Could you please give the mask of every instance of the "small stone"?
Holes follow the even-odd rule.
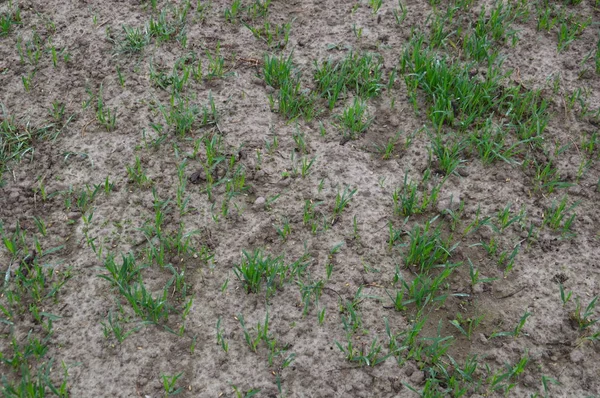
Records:
[[[410,381],[415,385],[419,385],[424,381],[425,377],[425,375],[423,371],[415,371],[410,377]]]
[[[584,358],[584,355],[582,351],[577,349],[572,351],[569,356],[571,361],[574,363],[578,363],[583,362]]]
[[[69,212],[67,216],[70,220],[74,220],[78,219],[81,215],[81,213],[77,212]]]
[[[414,372],[416,370],[411,366],[407,366],[407,368],[405,370],[405,375],[410,377]]]
[[[528,374],[524,378],[524,384],[529,387],[532,387],[536,385],[537,383],[534,377],[533,376]]]
[[[483,333],[479,333],[478,336],[478,338],[479,342],[480,342],[485,345],[486,344],[488,343],[488,340]]]
[[[484,285],[481,283],[477,283],[477,284],[473,286],[472,290],[474,294],[479,294],[483,293],[484,289]]]
[[[254,209],[257,210],[263,209],[265,205],[266,201],[266,199],[265,198],[261,196],[256,199],[253,205]]]
[[[455,211],[459,208],[461,199],[460,200],[460,195],[456,192],[449,192],[444,198],[438,201],[436,208],[441,214],[444,210],[448,210]]]
[[[260,181],[260,180],[264,178],[265,174],[266,173],[262,170],[258,170],[254,175],[254,180]]]

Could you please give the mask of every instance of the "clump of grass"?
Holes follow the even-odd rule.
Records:
[[[559,203],[554,202],[549,209],[547,209],[544,215],[543,225],[547,225],[552,229],[561,231],[561,233],[566,234],[571,233],[571,227],[576,215],[575,213],[569,215],[578,204],[578,202],[573,203],[571,206],[567,207],[568,197],[565,195]]]
[[[7,35],[11,32],[13,25],[21,25],[21,19],[20,8],[18,7],[14,10],[10,10],[0,15],[0,38]]]
[[[392,194],[393,208],[393,214],[407,217],[415,214],[419,214],[423,212],[431,205],[433,206],[437,201],[440,190],[444,182],[444,180],[437,184],[434,184],[430,190],[419,195],[419,183],[412,181],[408,179],[408,174],[406,171],[404,178],[402,187],[395,189]],[[423,177],[421,183],[425,184],[429,178],[430,170],[428,169]]]
[[[343,110],[342,114],[338,115],[337,117],[344,132],[344,135],[352,139],[356,139],[358,135],[366,131],[374,119],[369,117],[366,103],[358,98],[355,98],[351,105]]]
[[[262,251],[257,249],[252,252],[243,251],[243,257],[241,262],[234,267],[234,272],[236,276],[242,283],[248,293],[259,293],[263,284],[266,283],[267,291],[267,296],[272,295],[276,289],[282,287],[284,282],[290,277],[290,273],[294,269],[284,264],[283,256],[273,257],[270,255],[265,255]]]
[[[116,53],[120,54],[133,55],[142,53],[150,38],[149,34],[145,28],[122,26],[123,34],[119,37],[115,39],[108,38],[114,43]]]
[[[421,88],[425,93],[428,103],[427,113],[435,128],[439,131],[445,126],[456,128],[461,131],[479,127],[488,119],[489,115],[495,113],[505,115],[500,126],[508,131],[512,131],[521,140],[536,138],[541,141],[540,137],[548,122],[548,102],[541,97],[541,92],[524,90],[518,85],[506,87],[501,83],[509,77],[509,73],[502,72],[499,63],[490,64],[484,77],[476,79],[471,73],[476,64],[462,64],[442,58],[424,46],[423,36],[416,35],[410,42],[401,57],[400,64],[400,71],[404,76],[410,99],[417,112],[421,108],[417,100],[417,88]]]
[[[96,117],[99,123],[109,132],[113,131],[116,127],[116,123],[117,109],[112,110],[105,106],[102,87],[101,87],[99,92],[97,96]]]
[[[441,134],[436,134],[432,141],[430,150],[436,157],[436,163],[437,169],[441,171],[444,175],[448,176],[455,173],[463,161],[462,156],[464,145],[463,140],[455,139],[454,141],[448,140],[449,142],[444,143]]]
[[[292,58],[292,52],[286,58],[283,54],[279,57],[268,55],[265,56],[263,60],[263,76],[266,83],[276,89],[281,87],[286,81],[290,80],[290,78],[295,79],[295,73],[293,69]]]
[[[172,96],[168,107],[159,104],[159,109],[163,115],[167,125],[171,127],[176,134],[182,137],[189,133],[194,129],[199,129],[217,124],[219,119],[219,115],[212,93],[209,93],[208,104],[199,108],[196,104],[190,103],[189,99],[184,98],[174,95]]]
[[[246,22],[242,22],[252,33],[256,38],[263,41],[271,48],[275,48],[282,49],[286,47],[289,40],[292,24],[289,22],[279,25],[265,21],[262,25],[257,26],[253,26]]]
[[[301,88],[300,78],[300,74],[293,70],[291,54],[287,58],[283,56],[280,57],[266,56],[264,60],[263,75],[266,83],[278,90],[276,97],[269,95],[269,99],[272,109],[275,109],[275,102],[277,102],[277,111],[285,117],[289,119],[293,120],[301,116],[310,121],[315,115],[315,107],[313,94]]]
[[[0,118],[0,180],[8,162],[16,160],[19,161],[25,156],[33,153],[32,141],[33,137],[29,129],[23,129],[18,127],[13,116],[8,115],[6,109],[2,105],[2,114]]]
[[[407,232],[409,241],[406,245],[407,249],[405,255],[405,263],[407,267],[418,267],[420,272],[429,271],[430,269],[442,266],[446,263],[451,254],[457,247],[458,243],[452,245],[450,240],[443,240],[439,226],[434,228],[432,223],[436,220],[435,219],[427,221],[423,227],[417,225],[412,230]]]
[[[363,100],[377,96],[385,86],[383,75],[383,59],[378,55],[365,53],[361,54],[351,52],[347,57],[337,62],[330,59],[319,64],[315,62],[315,72],[313,77],[317,85],[317,90],[323,98],[327,100],[330,109],[334,108],[338,100],[347,97],[348,92],[352,92]]]

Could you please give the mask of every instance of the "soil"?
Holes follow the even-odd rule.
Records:
[[[64,124],[55,140],[33,140],[33,151],[21,161],[9,163],[0,192],[0,218],[5,235],[20,227],[39,239],[44,250],[59,248],[35,261],[68,277],[54,299],[45,300],[39,309],[55,316],[47,357],[54,358],[53,379],[62,377],[61,362],[68,366],[68,390],[72,397],[164,397],[162,375],[182,374],[176,383],[184,397],[235,396],[234,386],[244,392],[259,390],[257,397],[281,396],[300,397],[411,397],[425,386],[427,366],[412,359],[399,364],[392,356],[374,367],[347,361],[335,342],[346,342],[339,301],[352,301],[360,288],[361,329],[353,336],[355,346],[366,350],[376,336],[386,348],[385,320],[396,334],[412,326],[414,311],[395,312],[388,297],[397,265],[407,280],[413,276],[403,265],[402,248],[389,250],[389,222],[400,228],[403,220],[392,212],[392,193],[406,178],[420,180],[429,163],[429,136],[420,127],[431,125],[424,111],[416,114],[401,79],[367,104],[374,123],[358,139],[343,142],[332,111],[309,121],[290,121],[270,109],[269,96],[275,91],[261,79],[263,55],[273,50],[241,23],[226,23],[223,14],[230,1],[213,1],[201,20],[193,3],[187,19],[187,47],[175,40],[149,43],[140,55],[117,54],[107,33],[120,38],[123,26],[142,27],[155,13],[147,2],[13,1],[21,10],[22,23],[0,40],[0,102],[23,130],[44,127],[53,121],[47,113],[55,100],[65,104]],[[457,235],[451,262],[461,265],[448,281],[446,302],[430,311],[421,337],[455,336],[448,353],[458,362],[477,354],[482,375],[486,364],[495,371],[526,356],[530,360],[508,395],[518,397],[544,393],[542,378],[547,377],[550,396],[600,396],[600,355],[598,343],[584,339],[597,331],[596,324],[581,332],[572,321],[576,296],[585,307],[600,291],[600,219],[600,162],[594,161],[581,179],[576,177],[584,155],[580,137],[599,131],[597,120],[567,108],[565,99],[577,89],[586,90],[588,109],[600,109],[600,77],[585,58],[597,46],[600,12],[590,0],[571,7],[594,21],[567,49],[558,53],[556,33],[537,32],[535,17],[514,24],[519,42],[503,47],[504,68],[513,70],[512,80],[528,89],[541,88],[553,114],[544,135],[547,152],[555,155],[562,180],[573,184],[550,193],[533,189],[531,169],[501,162],[488,166],[475,157],[466,157],[459,174],[447,178],[435,207],[409,220],[410,226],[438,217],[437,222],[448,222],[447,210],[463,200],[462,231],[477,215],[493,217],[508,204],[527,211],[527,223],[540,232],[530,241],[526,230],[514,223],[495,238],[504,251],[520,246],[513,269],[507,272],[477,244],[489,241],[494,232],[485,227],[465,236]],[[399,26],[394,19],[395,1],[385,1],[376,15],[366,2],[332,0],[310,1],[271,1],[268,20],[278,24],[294,21],[284,54],[291,54],[308,88],[315,61],[343,57],[349,49],[381,54],[386,75],[395,67],[413,29],[427,29],[432,8],[426,1],[406,0],[407,18]],[[104,274],[103,257],[131,252],[142,263],[148,245],[140,228],[155,218],[154,190],[161,200],[170,199],[163,230],[170,232],[183,225],[195,249],[207,248],[213,257],[169,253],[167,260],[189,285],[187,298],[169,297],[178,309],[193,295],[193,303],[185,322],[177,310],[160,325],[143,325],[121,343],[102,333],[109,314],[120,314],[127,331],[141,324],[113,286],[97,275]],[[155,104],[169,104],[170,93],[149,81],[150,63],[169,72],[178,58],[193,52],[206,63],[219,42],[227,73],[223,78],[190,82],[183,92],[197,105],[207,104],[211,95],[219,112],[218,124],[196,129],[182,137],[169,132],[161,144],[149,144],[157,135],[151,124],[163,121]],[[247,293],[233,271],[246,253],[259,248],[290,263],[300,259],[307,263],[303,281],[326,280],[326,263],[334,264],[317,305],[305,313],[299,286],[294,279],[266,299],[265,292]],[[194,140],[219,133],[223,149],[245,168],[249,190],[231,201],[228,216],[220,215],[226,186],[216,186],[212,200],[205,191],[204,146],[194,158]],[[29,91],[24,90],[22,79],[32,68],[19,60],[17,40],[31,40],[33,32],[71,55],[54,66],[49,51],[44,51]],[[318,203],[317,212],[332,214],[338,191],[357,189],[345,210],[326,231],[314,235],[302,220],[306,200]],[[576,205],[571,238],[541,225],[546,210],[565,195]],[[91,206],[94,218],[66,206],[64,192],[104,183],[107,178],[115,187],[109,194],[99,193]],[[24,309],[11,322],[0,323],[0,352],[9,352],[12,335],[23,342],[29,332],[45,335]],[[270,333],[284,352],[269,365],[269,351],[263,342],[254,353],[244,339],[239,315],[253,334],[268,314]],[[101,89],[107,107],[118,110],[116,128],[110,132],[97,122],[95,109],[81,105]],[[291,152],[300,160],[303,155],[293,136],[304,133],[306,156],[316,159],[306,178],[292,176]],[[181,216],[175,204],[179,166],[184,161],[190,212]],[[173,273],[154,265],[143,272],[145,282],[157,295]],[[465,318],[484,317],[469,340],[450,323],[459,312]],[[126,169],[138,157],[152,184],[142,187],[132,183]],[[374,149],[399,134],[401,144],[413,133],[410,146],[398,145],[389,160]],[[494,332],[513,330],[525,313],[531,313],[518,337],[491,337]],[[484,277],[497,280],[470,287],[469,259]],[[11,259],[4,247],[0,254],[0,272],[5,276]],[[39,237],[33,217],[45,220],[48,235]],[[574,296],[565,306],[560,300],[559,283]],[[288,220],[292,232],[284,241],[276,231]],[[218,319],[229,351],[216,342]],[[98,256],[86,241],[88,234],[104,252]],[[279,147],[270,153],[264,144],[278,137]],[[12,381],[11,366],[1,363],[0,372]],[[560,76],[560,92],[551,90],[554,76]],[[485,1],[476,1],[470,12],[476,16]],[[293,353],[296,358],[285,368],[283,360]],[[362,37],[356,38],[352,26],[362,27]],[[484,387],[479,394],[503,395]],[[0,11],[8,10],[9,3],[1,2]],[[117,66],[124,77],[124,86],[119,81]],[[322,325],[317,317],[325,309]],[[432,182],[443,178],[435,172]]]

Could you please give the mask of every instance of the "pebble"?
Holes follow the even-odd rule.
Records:
[[[261,196],[256,199],[253,205],[253,207],[255,210],[259,210],[264,209],[264,206],[266,202],[266,200],[265,198]]]
[[[484,285],[481,283],[479,283],[472,287],[474,288],[472,289],[474,294],[479,294],[483,293],[484,289]],[[483,277],[482,278],[483,280]]]
[[[577,349],[572,351],[569,356],[571,361],[574,363],[578,363],[583,362],[584,358],[584,353],[580,350]]]
[[[443,199],[439,200],[436,206],[437,209],[440,213],[447,209],[452,211],[456,211],[459,208],[461,199],[458,192],[448,192]]]
[[[488,340],[483,333],[479,333],[478,335],[478,339],[481,343],[485,345],[486,344],[488,343]]]
[[[424,381],[425,377],[425,375],[423,371],[415,371],[410,377],[410,381],[415,385],[419,385]]]
[[[266,173],[262,170],[258,170],[254,175],[254,180],[260,180],[264,178],[265,174]]]

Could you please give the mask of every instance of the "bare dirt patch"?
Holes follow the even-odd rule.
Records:
[[[598,1],[297,1],[262,0],[150,2],[4,2],[0,4],[0,230],[4,241],[0,254],[0,370],[3,396],[143,397],[186,396],[402,397],[407,396],[595,396],[600,394],[598,313],[600,240],[600,5]]]

